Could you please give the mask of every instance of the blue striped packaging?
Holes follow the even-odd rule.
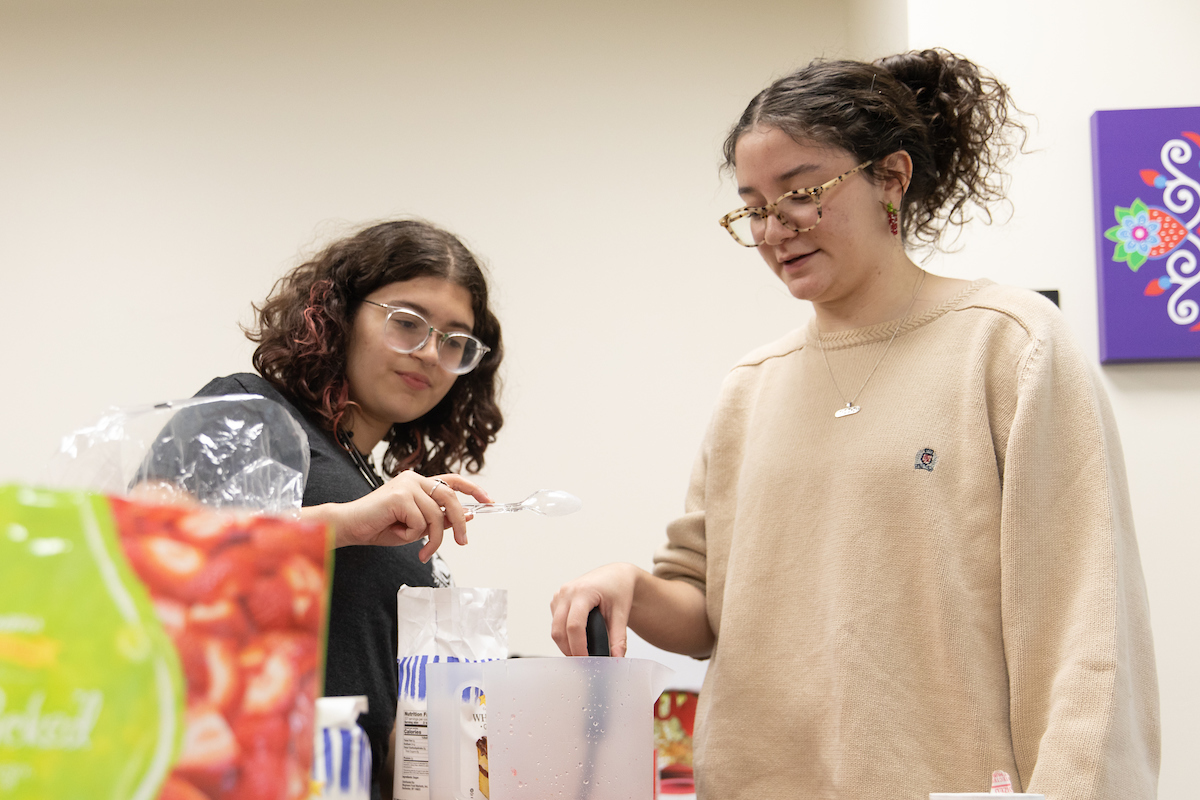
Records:
[[[319,698],[317,702],[317,725],[315,734],[312,776],[315,785],[320,787],[320,793],[313,793],[313,797],[331,800],[370,800],[370,788],[372,757],[369,739],[363,729],[357,725],[357,716],[367,710],[366,696]]]
[[[398,688],[396,719],[396,761],[393,794],[394,800],[430,800],[429,780],[430,776],[427,664],[442,662],[475,662],[508,657],[506,628],[507,594],[501,589],[449,587],[436,589],[403,586],[397,591],[398,650],[397,654]]]

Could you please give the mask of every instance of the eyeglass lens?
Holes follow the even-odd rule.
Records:
[[[777,220],[795,232],[803,232],[816,226],[820,217],[820,206],[813,196],[807,193],[800,193],[780,200],[777,204],[775,214]],[[765,240],[769,214],[752,212],[731,221],[730,227],[739,240],[747,244],[759,245]]]
[[[477,338],[469,334],[456,332],[448,333],[435,332],[426,320],[418,315],[403,311],[391,311],[388,316],[385,329],[385,339],[390,347],[402,353],[413,353],[425,347],[431,335],[437,336],[437,350],[440,366],[453,374],[463,374],[472,370],[479,362],[484,354],[483,345]]]

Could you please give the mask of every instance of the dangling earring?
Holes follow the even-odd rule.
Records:
[[[889,227],[893,236],[899,235],[898,214],[898,209],[889,201],[885,207],[887,212]]]

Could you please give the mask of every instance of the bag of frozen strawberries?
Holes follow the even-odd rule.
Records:
[[[0,796],[16,800],[83,797],[98,800],[294,800],[309,797],[315,701],[320,692],[331,561],[327,530],[290,517],[261,515],[227,501],[216,511],[182,481],[177,495],[186,502],[159,504],[77,490],[0,487]],[[266,464],[255,454],[253,471],[294,480],[290,466]]]

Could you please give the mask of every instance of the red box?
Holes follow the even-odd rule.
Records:
[[[655,706],[654,738],[657,755],[657,791],[663,795],[680,795],[695,794],[692,753],[692,741],[698,694],[692,691],[668,690],[661,694]]]

